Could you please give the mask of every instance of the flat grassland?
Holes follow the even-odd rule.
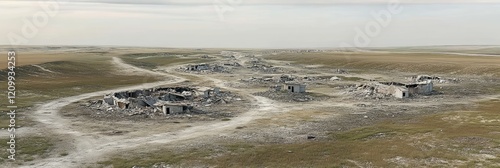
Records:
[[[145,151],[123,151],[100,162],[98,166],[128,167],[139,166],[148,167],[160,163],[185,167],[361,167],[421,167],[425,166],[446,167],[500,167],[500,159],[497,155],[500,151],[500,98],[473,102],[458,110],[440,111],[427,115],[382,120],[375,123],[348,130],[328,132],[326,138],[290,143],[259,143],[240,139],[232,141],[210,141],[203,145],[207,148],[186,147],[182,150],[175,150],[166,144],[153,144]],[[44,50],[22,51],[18,52],[19,58],[16,80],[20,110],[18,124],[24,126],[30,126],[29,117],[22,117],[30,114],[29,108],[36,104],[59,98],[124,86],[157,81],[162,79],[156,77],[122,73],[114,68],[111,62],[112,57],[119,57],[129,64],[149,69],[188,63],[209,62],[211,59],[199,59],[198,55],[220,53],[217,49],[194,50],[190,49],[142,49],[120,48],[107,49],[85,48],[71,48],[71,52],[65,51],[53,51],[47,54]],[[290,61],[292,64],[321,65],[334,69],[349,69],[358,74],[391,73],[413,73],[435,75],[468,76],[496,79],[500,78],[500,57],[464,56],[445,54],[354,52],[348,53],[292,53],[264,56],[268,60]],[[23,162],[45,157],[56,148],[57,140],[42,136],[25,136],[19,143]],[[279,122],[288,119],[293,120],[297,118],[309,122],[309,118],[323,113],[316,109],[287,113],[288,118],[278,118],[269,122]],[[8,126],[8,117],[3,112],[0,116],[0,127]],[[493,95],[500,95],[500,85],[486,89]],[[1,65],[0,80],[5,79],[5,65]],[[268,122],[259,122],[258,128],[269,127]],[[345,77],[345,81],[358,81],[355,77]],[[495,53],[497,49],[489,49],[483,53]],[[234,129],[246,131],[244,127]],[[6,90],[5,84],[0,89]],[[55,154],[63,156],[68,153]],[[7,148],[4,143],[0,147]],[[184,55],[197,55],[188,57]]]
[[[322,140],[288,144],[264,144],[243,142],[221,143],[215,145],[220,147],[216,150],[187,149],[183,151],[177,151],[170,149],[158,149],[146,152],[137,152],[133,156],[124,153],[99,163],[105,165],[112,165],[116,167],[125,167],[140,166],[149,167],[160,162],[169,165],[197,166],[201,165],[223,167],[358,167],[418,167],[431,165],[439,167],[475,167],[480,165],[486,167],[499,167],[500,159],[494,155],[498,150],[500,135],[499,131],[500,121],[499,109],[500,105],[500,99],[484,102],[479,102],[477,107],[471,110],[452,111],[415,118],[406,118],[407,122],[388,120],[372,125],[337,133],[332,133],[327,140]]]
[[[381,71],[392,71],[418,73],[439,74],[479,75],[500,77],[500,57],[461,56],[444,54],[433,54],[411,53],[409,54],[391,53],[349,52],[341,53],[332,52],[330,53],[315,53],[293,54],[284,54],[268,56],[265,57],[266,59],[286,61],[290,61],[299,64],[308,64],[315,65],[319,64],[335,68],[349,68],[370,71],[376,70]]]

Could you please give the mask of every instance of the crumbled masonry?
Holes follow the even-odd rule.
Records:
[[[161,115],[165,116],[181,114],[193,114],[204,113],[204,109],[213,105],[222,104],[227,104],[242,99],[228,91],[221,91],[220,88],[197,88],[199,89],[188,87],[161,87],[159,88],[155,88],[112,93],[103,97],[103,99],[95,101],[90,101],[86,106],[96,111],[102,111],[106,112],[117,111],[131,116],[138,115]]]

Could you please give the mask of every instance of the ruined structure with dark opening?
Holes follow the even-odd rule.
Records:
[[[377,87],[376,92],[385,94],[392,95],[397,98],[407,98],[418,94],[423,95],[427,95],[432,93],[433,91],[433,83],[431,80],[430,80],[419,82],[407,84],[395,82],[380,82],[381,86]]]
[[[212,109],[219,109],[225,107],[211,106],[217,104],[227,104],[233,101],[240,101],[242,99],[228,91],[221,91],[220,88],[202,88],[180,87],[160,87],[156,88],[118,92],[110,94],[104,96],[103,99],[96,101],[89,101],[88,109],[96,110],[93,112],[100,113],[113,112],[119,114],[126,114],[130,116],[146,114],[147,115],[159,116],[163,115],[165,116],[183,114],[201,114],[212,113]]]
[[[286,84],[286,88],[289,92],[296,93],[305,93],[306,91],[306,85],[302,84],[294,83],[288,83]]]
[[[188,102],[193,100],[196,94],[195,89],[187,87],[166,87],[162,88],[154,88],[150,89],[119,92],[108,95],[105,95],[103,101],[111,108],[108,110],[113,110],[113,107],[124,110],[127,109],[135,109],[146,110],[161,111],[165,114],[173,114],[186,113],[193,109],[191,105]]]

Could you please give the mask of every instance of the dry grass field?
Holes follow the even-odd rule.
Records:
[[[143,53],[139,54],[127,54],[121,57],[126,63],[139,67],[147,69],[153,69],[162,66],[170,66],[179,64],[192,63],[197,63],[211,61],[209,60],[204,60],[191,57],[186,58],[174,53]]]
[[[499,167],[500,159],[493,153],[498,153],[500,142],[500,117],[498,109],[500,108],[500,99],[478,103],[478,107],[468,110],[452,111],[415,118],[407,118],[408,123],[397,120],[387,120],[376,124],[338,133],[331,133],[329,140],[311,141],[302,143],[284,144],[257,144],[244,142],[224,143],[218,145],[223,146],[224,151],[202,150],[193,149],[180,152],[167,149],[159,149],[132,156],[126,154],[115,157],[107,161],[101,162],[102,165],[111,165],[118,167],[144,166],[149,167],[157,163],[163,162],[168,164],[192,166],[199,165],[222,167],[367,167],[417,167],[433,165],[439,167]]]
[[[47,62],[64,61],[71,60],[76,58],[76,56],[69,55],[65,54],[60,54],[32,53],[24,53],[20,54],[17,54],[17,58],[18,60],[16,64],[16,66],[24,66],[29,65],[47,63]],[[5,69],[7,68],[6,59],[1,61],[3,62],[1,63],[0,64],[0,69]]]
[[[147,76],[142,76],[130,74],[121,74],[115,71],[111,63],[112,56],[117,56],[113,52],[106,55],[98,54],[91,52],[68,52],[46,51],[39,49],[32,50],[17,53],[16,78],[16,91],[17,99],[16,103],[18,107],[24,109],[33,105],[55,99],[70,96],[114,88],[118,87],[157,81],[159,78]],[[25,126],[31,125],[28,119],[23,117],[18,117],[18,124]],[[0,116],[0,127],[6,127],[8,121],[6,116],[2,113]],[[5,82],[7,71],[4,67],[0,72],[0,82]],[[2,101],[0,110],[6,110],[6,103]],[[6,85],[2,85],[0,89],[7,90]],[[48,52],[52,54],[45,54]]]
[[[42,162],[47,158],[62,159],[66,161],[76,158],[83,167],[131,167],[135,166],[150,167],[159,163],[184,167],[433,167],[500,167],[500,129],[499,100],[500,86],[494,83],[500,76],[500,57],[483,57],[442,54],[361,52],[345,53],[328,52],[324,53],[290,53],[263,56],[263,65],[271,62],[298,75],[307,76],[311,75],[338,76],[343,81],[317,80],[317,85],[308,85],[308,93],[331,95],[330,99],[303,103],[297,102],[283,102],[251,96],[254,92],[267,90],[267,87],[247,85],[241,88],[231,88],[256,100],[249,111],[212,121],[215,125],[224,127],[213,134],[205,133],[204,129],[191,129],[196,132],[183,132],[191,127],[202,128],[206,126],[188,117],[182,120],[186,126],[170,132],[165,130],[165,139],[172,138],[168,143],[152,141],[139,146],[122,149],[114,153],[108,151],[97,164],[82,162],[80,154],[87,155],[59,145],[59,139],[40,135],[25,135],[20,142],[20,164]],[[242,70],[226,73],[193,73],[173,70],[168,67],[194,63],[209,62],[219,63],[223,60],[248,62],[256,58],[252,56],[223,57],[218,49],[178,49],[109,47],[100,49],[89,47],[47,52],[42,49],[19,52],[19,63],[16,69],[16,85],[18,92],[17,104],[20,108],[17,124],[26,127],[36,127],[38,123],[34,123],[28,116],[36,105],[56,99],[86,93],[163,80],[157,77],[140,75],[121,69],[116,69],[112,61],[114,57],[119,57],[126,63],[143,69],[154,70],[163,68],[168,74],[186,78],[185,84],[205,86],[219,86],[225,89],[231,89],[230,83],[245,84],[241,76],[250,75],[258,77],[267,75],[263,72],[247,70],[247,65],[238,68]],[[465,80],[435,85],[436,94],[416,97],[403,100],[387,99],[351,99],[344,92],[344,85],[367,82],[373,73],[385,78],[403,78],[409,74],[443,75],[447,78],[461,77]],[[87,133],[73,124],[68,130],[75,129],[86,135],[94,136],[104,144],[95,147],[111,149],[108,145],[118,145],[107,140],[127,141],[136,138],[126,132],[118,135]],[[362,123],[339,127],[337,120],[351,117]],[[252,117],[247,124],[227,126],[223,125],[247,117]],[[0,114],[0,128],[8,125],[7,115]],[[141,134],[145,140],[159,136],[144,130]],[[278,141],[285,134],[300,138],[287,141]],[[130,122],[135,130],[144,124],[152,126],[145,122]],[[349,74],[335,74],[334,69],[348,69]],[[304,131],[319,136],[315,139],[306,139]],[[402,114],[396,117],[379,117],[390,113]],[[5,79],[5,66],[0,73],[1,79]],[[111,126],[101,131],[119,130]],[[214,57],[209,59],[200,57],[206,54]],[[166,122],[165,127],[179,123]],[[362,116],[374,114],[369,120]],[[280,134],[281,128],[290,133]],[[176,141],[177,136],[186,138]],[[63,113],[62,117],[72,117]],[[4,85],[0,89],[6,90]],[[120,124],[109,123],[115,126]]]
[[[368,53],[315,53],[293,54],[283,54],[270,56],[266,56],[267,59],[270,59],[286,61],[292,61],[299,64],[306,64],[315,65],[320,64],[335,68],[344,68],[359,69],[368,71],[372,71],[376,70],[381,71],[395,71],[417,73],[440,74],[480,75],[500,77],[500,57],[486,57],[460,56],[441,54],[419,54],[375,53]]]
[[[411,52],[433,52],[450,53],[454,53],[475,54],[487,54],[496,55],[500,56],[500,48],[497,46],[428,46],[424,47],[408,47],[386,48],[374,48],[370,50],[381,51],[392,51]]]

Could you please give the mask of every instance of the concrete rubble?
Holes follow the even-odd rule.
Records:
[[[184,67],[181,67],[180,70],[184,72],[204,73],[231,73],[231,72],[234,67],[238,67],[238,65],[240,64],[232,62],[234,63],[215,64],[209,64],[205,63],[201,64],[194,64],[188,65]]]
[[[423,81],[410,83],[388,82],[374,82],[363,84],[353,86],[348,88],[347,93],[356,96],[354,97],[376,98],[378,99],[392,97],[400,98],[400,99],[412,97],[419,95],[429,95],[433,93],[433,80],[427,80]]]
[[[432,81],[434,83],[457,83],[461,81],[460,79],[454,78],[447,78],[435,76],[425,75],[419,75],[415,76],[407,77],[406,79],[412,82],[419,82]]]
[[[330,81],[339,81],[342,79],[336,76],[335,76],[331,78],[330,77]]]
[[[241,100],[242,99],[228,91],[221,91],[220,88],[197,88],[199,89],[188,87],[161,87],[157,88],[119,92],[114,93],[103,96],[104,99],[88,101],[85,107],[99,113],[107,113],[116,112],[130,116],[138,115],[155,116],[166,116],[182,114],[201,114],[210,111],[210,106],[232,103],[231,102]]]
[[[347,70],[341,69],[336,69],[335,72],[339,74],[348,74],[349,72]]]
[[[258,52],[259,55],[276,55],[286,53],[312,53],[325,52],[325,50],[313,49],[299,49],[295,50],[273,50]]]
[[[271,65],[266,64],[260,61],[260,59],[253,59],[253,60],[246,63],[246,65],[251,65],[246,67],[254,71],[257,71],[265,73],[281,73],[285,71],[283,69],[279,67],[275,67]]]
[[[280,101],[285,102],[301,102],[316,101],[324,100],[328,98],[327,96],[320,96],[310,93],[306,92],[306,86],[305,84],[297,83],[288,83],[284,84],[278,84],[269,86],[269,90],[264,92],[260,92],[254,93],[254,95],[259,96],[266,97],[271,99]]]

